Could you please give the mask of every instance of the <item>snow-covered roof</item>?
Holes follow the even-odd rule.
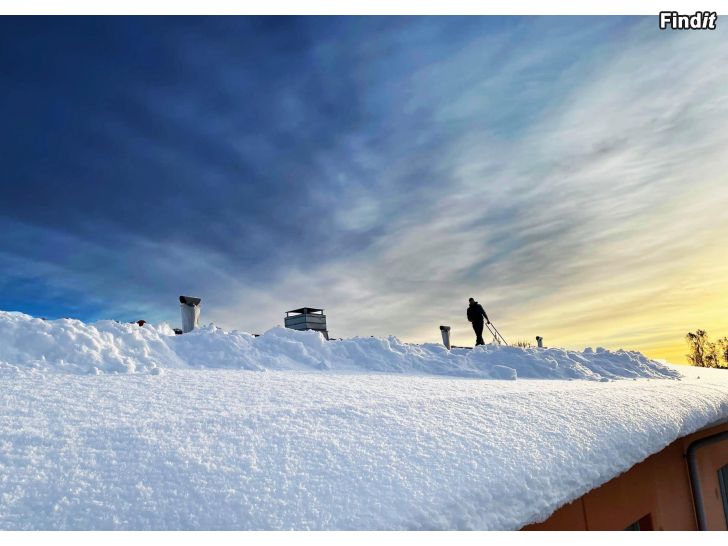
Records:
[[[366,338],[326,342],[318,334],[276,328],[259,337],[211,328],[176,337],[169,328],[103,322],[90,325],[71,320],[45,321],[16,313],[0,314],[0,529],[514,529],[545,518],[562,505],[609,480],[680,437],[728,417],[728,372],[664,365],[633,352],[543,350],[491,347],[449,352],[439,345],[408,345],[394,339]]]

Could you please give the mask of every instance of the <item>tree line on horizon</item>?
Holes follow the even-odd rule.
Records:
[[[722,337],[715,342],[711,342],[705,330],[697,330],[694,332],[689,332],[685,338],[688,344],[689,350],[689,354],[686,355],[690,364],[697,367],[718,368],[728,368],[728,337]]]

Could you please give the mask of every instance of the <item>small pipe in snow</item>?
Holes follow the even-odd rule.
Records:
[[[440,328],[444,346],[448,349],[451,349],[450,335],[451,327],[449,326],[445,326],[441,325]]]

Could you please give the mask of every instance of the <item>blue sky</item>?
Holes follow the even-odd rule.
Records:
[[[326,307],[334,336],[393,334],[410,341],[437,340],[439,324],[453,324],[457,341],[471,341],[463,310],[470,295],[482,301],[506,334],[529,339],[538,333],[567,345],[661,347],[687,328],[725,326],[717,310],[728,292],[715,282],[724,272],[715,256],[725,250],[726,216],[719,203],[726,198],[725,158],[728,75],[725,32],[658,32],[654,18],[579,17],[367,18],[1,18],[0,23],[0,150],[1,308],[42,316],[180,322],[176,298],[181,293],[203,296],[203,320],[259,333],[281,321],[285,310],[304,305]],[[702,302],[688,321],[660,323],[686,305],[678,296]],[[698,246],[685,234],[701,237]]]

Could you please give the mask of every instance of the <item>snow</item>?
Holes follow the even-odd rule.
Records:
[[[107,322],[85,325],[77,321],[43,321],[15,313],[0,313],[0,523],[0,529],[516,529],[549,516],[557,508],[605,482],[684,435],[728,418],[728,372],[659,364],[633,352],[530,350],[489,347],[449,353],[435,345],[407,345],[396,340],[368,338],[326,342],[315,334],[274,329],[259,338],[211,328],[177,337],[166,327],[143,327]]]
[[[69,319],[48,321],[21,314],[0,311],[0,367],[81,374],[122,373],[158,373],[157,368],[218,368],[256,370],[338,370],[425,374],[490,379],[536,378],[543,379],[584,379],[602,381],[624,378],[679,378],[679,373],[636,352],[586,348],[583,352],[560,349],[528,349],[488,345],[471,350],[459,349],[448,350],[440,344],[413,345],[404,343],[396,338],[361,338],[327,341],[318,333],[297,331],[276,327],[257,338],[250,334],[236,331],[229,332],[210,326],[177,337],[168,325],[152,326],[103,321],[91,324]]]

